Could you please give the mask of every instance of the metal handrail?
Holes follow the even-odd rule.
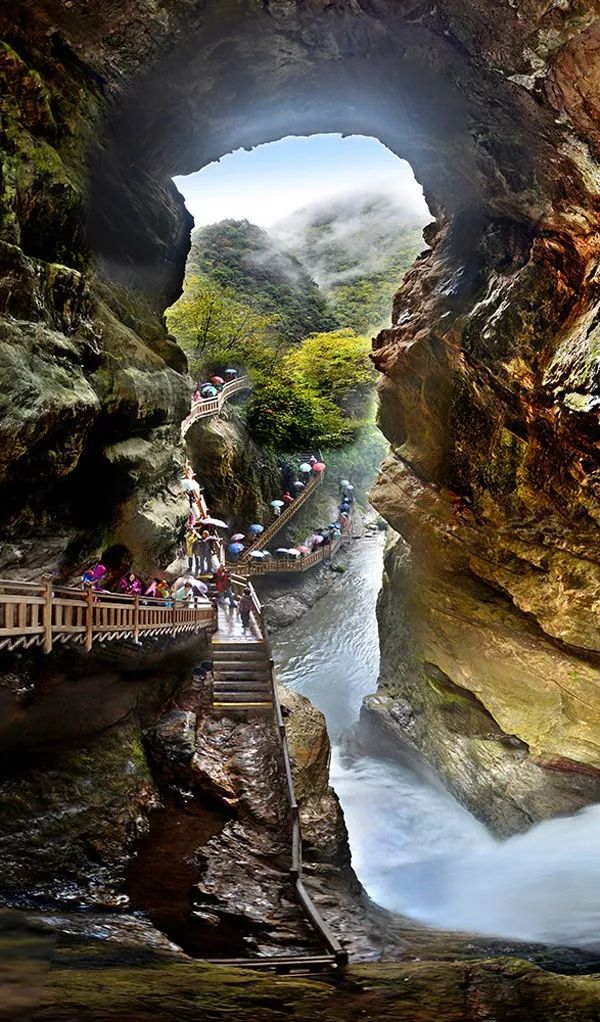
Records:
[[[250,388],[252,384],[249,376],[244,376],[235,380],[227,382],[215,398],[208,398],[202,399],[194,404],[189,414],[181,423],[181,435],[184,437],[191,425],[197,420],[220,412],[225,402],[236,393]]]
[[[296,896],[304,913],[339,966],[347,964],[348,956],[346,951],[323,919],[303,884],[302,841],[298,802],[296,796],[287,741],[287,734],[277,689],[277,683],[264,610],[252,584],[239,575],[231,575],[234,591],[247,586],[250,590],[255,620],[263,640],[269,659],[269,674],[272,693],[274,720],[281,750],[288,801],[292,818],[292,852],[291,873],[294,879]]]

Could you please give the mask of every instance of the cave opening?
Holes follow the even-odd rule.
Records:
[[[7,394],[3,460],[10,532],[4,563],[19,577],[38,577],[70,543],[70,570],[94,550],[122,542],[140,563],[164,563],[178,515],[169,496],[179,425],[189,399],[182,355],[162,330],[161,316],[180,294],[191,223],[171,180],[241,147],[316,132],[368,133],[411,161],[437,223],[426,237],[431,246],[394,303],[394,327],[378,334],[374,355],[381,376],[381,427],[392,448],[376,487],[375,504],[399,536],[387,556],[386,586],[380,602],[382,646],[381,687],[368,712],[395,744],[409,741],[469,809],[504,837],[599,801],[598,558],[597,407],[598,244],[597,23],[591,4],[398,3],[394,0],[290,0],[175,2],[166,11],[148,3],[133,21],[130,7],[92,0],[85,8],[46,0],[33,4],[7,0],[0,14],[10,44],[1,54],[9,105],[7,182],[3,195],[2,325],[10,356],[2,354]],[[564,862],[550,857],[537,894],[541,908],[555,908],[559,926],[544,912],[532,938],[580,940],[599,927],[586,898],[597,866],[593,811],[571,824],[533,831],[526,862],[534,874],[549,845],[566,847],[581,883],[563,884]],[[485,872],[507,878],[505,890],[515,902],[531,888],[512,884],[511,864],[491,857]],[[569,905],[546,896],[560,886]],[[478,887],[469,925],[478,926]],[[81,494],[89,490],[96,498],[89,513]],[[84,530],[95,517],[92,542]]]

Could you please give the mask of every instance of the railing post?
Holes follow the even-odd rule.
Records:
[[[94,592],[93,587],[89,584],[86,594],[86,628],[85,647],[87,651],[91,651],[93,643],[93,620]]]
[[[140,624],[140,604],[139,593],[136,592],[134,595],[134,640],[137,644],[139,642]]]
[[[52,609],[53,587],[53,581],[52,576],[45,576],[45,594],[44,615],[43,619],[44,625],[44,637],[43,648],[45,653],[50,653],[53,645],[52,626]]]
[[[177,629],[176,610],[177,606],[177,602],[175,598],[173,598],[172,617],[172,635],[175,636]]]

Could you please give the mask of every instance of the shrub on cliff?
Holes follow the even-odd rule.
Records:
[[[312,446],[325,444],[336,446],[350,439],[356,427],[355,423],[345,418],[342,412],[330,399],[321,397],[305,382],[291,375],[283,365],[262,378],[255,388],[247,410],[247,424],[256,442],[285,451],[293,451]]]

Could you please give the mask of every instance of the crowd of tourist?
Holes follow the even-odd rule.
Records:
[[[165,606],[190,605],[215,599],[219,605],[239,612],[244,632],[249,626],[252,604],[252,591],[248,587],[237,601],[233,590],[231,574],[226,562],[225,542],[219,532],[227,528],[227,523],[210,515],[204,497],[202,488],[191,467],[187,465],[180,484],[189,504],[185,537],[185,555],[188,572],[172,583],[159,574],[145,579],[129,567],[119,571],[99,561],[82,575],[82,586],[95,592],[135,596],[142,600],[158,600]],[[311,534],[304,543],[294,548],[277,548],[272,556],[269,551],[257,549],[264,526],[258,523],[250,525],[246,533],[233,533],[227,546],[228,562],[235,564],[247,546],[251,547],[249,554],[252,559],[277,558],[296,559],[333,543],[348,528],[353,502],[353,488],[349,480],[340,480],[340,500],[337,520]],[[271,501],[271,507],[276,518],[296,501],[311,479],[325,470],[325,464],[313,455],[297,467],[284,466],[284,490],[282,497]]]

